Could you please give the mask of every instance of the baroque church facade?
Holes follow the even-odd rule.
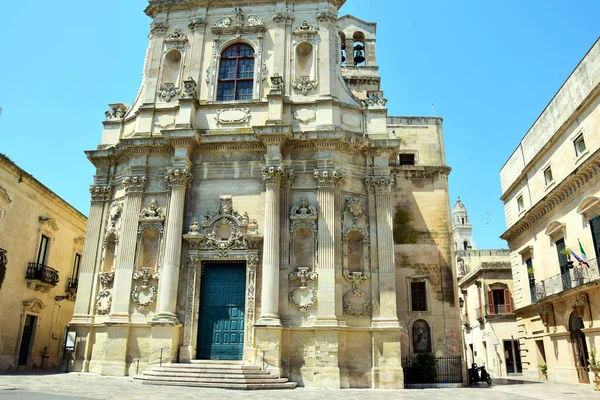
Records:
[[[160,349],[172,363],[199,360],[242,360],[309,387],[345,388],[350,387],[401,388],[404,381],[402,358],[419,353],[460,356],[462,350],[448,193],[448,176],[440,117],[388,117],[376,61],[375,44],[376,25],[351,16],[337,17],[343,0],[254,1],[240,4],[218,0],[151,0],[145,11],[152,20],[141,88],[132,105],[110,104],[99,147],[85,153],[96,168],[77,299],[70,330],[77,332],[74,369],[112,375],[131,375],[157,359]]]

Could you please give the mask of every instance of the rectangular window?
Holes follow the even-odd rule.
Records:
[[[520,211],[524,210],[524,200],[522,195],[518,197],[517,200],[518,211],[520,212]]]
[[[427,311],[426,294],[426,282],[411,282],[411,298],[412,302],[411,311]]]
[[[536,301],[535,280],[534,270],[531,257],[530,259],[529,257],[525,262],[525,263],[527,270],[529,286],[530,290],[531,300],[532,303]]]
[[[72,276],[73,279],[77,279],[78,278],[79,268],[80,264],[81,256],[80,254],[75,254]]]
[[[400,166],[409,165],[415,165],[415,155],[413,154],[399,154],[399,164]]]
[[[592,233],[592,235],[596,257],[597,261],[600,257],[600,216],[598,216],[590,220],[590,226]],[[588,254],[588,258],[592,257]]]
[[[47,254],[49,239],[49,238],[43,235],[42,235],[39,249],[38,253],[37,262],[39,264],[45,265]]]
[[[581,155],[586,149],[586,144],[583,135],[584,134],[580,134],[574,141],[575,152],[577,156]]]
[[[547,186],[552,183],[554,182],[553,177],[551,167],[547,167],[544,171],[544,177],[545,185]]]

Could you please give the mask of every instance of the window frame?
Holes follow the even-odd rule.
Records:
[[[554,182],[554,178],[551,165],[547,165],[543,170],[543,174],[545,187],[547,187],[553,184]],[[550,178],[549,180],[548,178],[548,174]]]
[[[427,285],[425,281],[419,280],[415,280],[410,282],[411,303],[411,311],[416,312],[428,312],[427,291]]]
[[[524,198],[523,194],[520,194],[517,198],[517,209],[519,213],[525,210],[524,199]]]
[[[587,145],[583,132],[581,132],[573,139],[573,143],[575,151],[575,156],[578,158],[587,153],[588,151]],[[584,150],[579,151],[578,147],[578,143],[583,143],[584,148],[582,149]]]
[[[216,72],[216,86],[215,101],[220,103],[225,102],[245,102],[254,100],[254,87],[256,75],[256,51],[253,46],[245,42],[235,42],[224,47],[220,54],[219,61],[219,65]],[[235,67],[233,73],[233,79],[223,79],[221,73],[222,63],[228,60],[235,60]],[[237,78],[240,70],[240,60],[251,60],[251,78]],[[251,82],[250,93],[250,98],[238,98],[238,82]],[[221,84],[227,84],[233,82],[233,99],[223,99],[223,90],[220,95],[219,89],[222,88]],[[244,46],[250,49],[253,53],[249,56],[239,56],[239,52],[240,46]],[[224,54],[233,47],[236,47],[236,57],[224,57]]]
[[[76,279],[78,279],[78,276],[81,264],[81,260],[82,256],[81,254],[76,252],[74,256],[72,272],[71,273],[71,278]]]
[[[40,265],[46,265],[48,259],[48,255],[49,251],[51,237],[44,234],[41,234],[36,258],[36,263]],[[45,246],[44,244],[45,241]]]
[[[414,314],[430,314],[430,299],[429,301],[430,283],[428,277],[422,276],[416,276],[412,277],[407,277],[407,299],[408,303],[409,313]],[[413,293],[412,284],[414,283],[424,283],[424,295],[425,310],[415,310],[413,306]]]

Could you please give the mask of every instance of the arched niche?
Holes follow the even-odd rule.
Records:
[[[153,271],[157,270],[158,261],[160,245],[161,235],[158,229],[151,227],[142,231],[139,237],[138,248],[138,255],[137,270],[148,269]]]
[[[365,233],[359,229],[352,229],[345,234],[344,241],[344,269],[350,272],[366,272],[365,262],[368,252],[368,242]]]
[[[117,248],[118,239],[114,233],[110,233],[106,238],[104,242],[103,250],[102,265],[102,272],[109,272],[113,271],[115,267],[115,263]]]
[[[412,333],[413,353],[432,353],[432,342],[430,325],[426,320],[421,319],[414,322],[412,329]]]
[[[162,81],[163,85],[167,83],[172,83],[176,88],[178,85],[182,59],[182,53],[177,49],[174,48],[167,51],[164,58],[162,76]]]
[[[292,267],[308,267],[310,271],[314,270],[315,264],[316,238],[315,232],[314,232],[312,227],[307,224],[304,224],[295,226],[292,232],[291,255]]]
[[[299,81],[303,79],[312,80],[314,76],[314,47],[310,42],[304,41],[297,44],[295,50],[295,80]]]

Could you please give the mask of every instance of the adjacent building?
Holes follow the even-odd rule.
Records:
[[[172,363],[199,360],[241,360],[310,387],[343,388],[354,387],[403,388],[403,359],[419,353],[460,357],[462,346],[448,196],[448,174],[440,118],[389,116],[379,77],[376,55],[376,24],[337,14],[344,0],[246,1],[239,8],[226,1],[151,1],[145,11],[152,21],[141,89],[132,105],[110,104],[99,147],[86,153],[96,168],[76,306],[70,328],[78,334],[73,366],[78,370],[113,375],[135,374],[138,358],[141,371],[163,351]],[[460,360],[451,366],[460,373]]]
[[[470,224],[466,207],[459,198],[452,209],[452,224],[456,248],[456,260],[459,290],[461,298],[461,305],[466,364],[475,363],[479,365],[485,365],[488,372],[495,377],[521,374],[522,369],[517,331],[516,318],[513,307],[513,285],[509,251],[505,249],[477,250],[472,237],[472,225]]]
[[[72,316],[77,288],[78,271],[83,250],[87,218],[4,155],[0,155],[0,370],[11,370],[25,368],[56,368],[61,360],[65,329]]]
[[[514,286],[514,297],[520,343],[524,378],[542,378],[542,366],[547,366],[547,378],[552,381],[568,383],[589,383],[590,379],[589,365],[592,351],[599,348],[600,342],[597,325],[600,318],[600,295],[598,261],[600,248],[600,41],[597,41],[574,70],[526,134],[500,171],[500,176],[507,226],[507,230],[501,235],[509,244]]]

